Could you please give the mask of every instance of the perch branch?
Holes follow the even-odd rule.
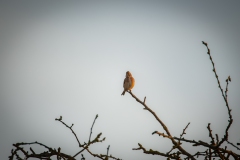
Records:
[[[170,132],[166,126],[160,119],[153,110],[150,109],[146,104],[147,103],[145,103],[138,98],[130,91],[127,92],[134,98],[134,99],[145,107],[144,109],[148,110],[155,118],[161,125],[169,137],[171,137],[170,139],[172,142],[174,146],[179,146],[177,147],[180,151],[180,152],[189,157],[193,160],[193,159],[195,160],[195,159],[191,154],[186,151],[179,145],[178,144],[172,137],[172,136]]]

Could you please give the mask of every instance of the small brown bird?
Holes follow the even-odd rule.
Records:
[[[135,79],[133,78],[131,73],[128,71],[126,72],[126,76],[123,83],[123,87],[124,89],[121,95],[124,95],[126,91],[130,90],[134,87],[135,83]]]

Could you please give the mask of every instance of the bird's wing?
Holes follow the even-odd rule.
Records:
[[[129,77],[127,77],[124,79],[123,88],[125,89],[129,89],[129,88],[131,85],[131,81]]]

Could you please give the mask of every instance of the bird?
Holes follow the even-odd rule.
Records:
[[[135,80],[132,75],[128,70],[126,73],[126,76],[123,83],[123,87],[124,89],[121,95],[124,95],[126,91],[130,90],[134,87],[135,83]]]

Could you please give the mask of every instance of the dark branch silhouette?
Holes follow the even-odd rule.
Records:
[[[232,151],[227,149],[226,145],[223,149],[223,143],[226,142],[235,148],[239,150],[239,149],[236,145],[240,145],[237,143],[235,146],[234,144],[228,141],[229,134],[228,132],[233,122],[233,120],[231,112],[232,111],[229,106],[228,101],[228,94],[227,96],[229,82],[231,82],[231,78],[229,75],[226,81],[226,88],[224,92],[222,88],[216,71],[216,70],[210,51],[206,42],[202,42],[207,48],[207,54],[208,54],[213,67],[213,71],[214,73],[223,98],[225,102],[229,117],[228,124],[225,130],[225,133],[222,139],[220,141],[219,138],[218,134],[215,134],[215,138],[212,132],[211,125],[209,122],[207,127],[209,134],[210,139],[211,139],[210,143],[202,141],[203,140],[194,141],[196,140],[189,140],[183,137],[184,134],[186,134],[186,130],[190,123],[184,128],[182,134],[178,137],[173,137],[168,129],[161,119],[157,116],[155,112],[148,107],[145,102],[146,102],[146,96],[142,102],[139,98],[137,98],[131,91],[128,91],[129,94],[147,110],[151,113],[160,124],[162,126],[166,133],[162,133],[157,131],[155,131],[151,134],[159,134],[157,135],[164,137],[162,138],[167,138],[172,141],[173,146],[169,152],[165,153],[160,153],[162,152],[152,150],[152,149],[148,150],[139,143],[138,144],[139,148],[133,148],[133,150],[142,150],[146,154],[150,154],[163,156],[168,158],[169,159],[180,159],[184,156],[184,159],[190,159],[194,160],[200,156],[204,156],[206,160],[207,159],[210,159],[219,158],[223,160],[228,159],[231,157],[235,159],[235,160],[240,159],[240,154],[235,153]],[[192,146],[201,146],[206,148],[205,152],[198,152],[194,154],[192,154],[188,152],[181,146],[182,142],[190,144],[192,144]],[[176,149],[176,151],[172,153],[171,152]]]
[[[98,114],[97,114],[94,120],[91,128],[90,131],[89,141],[87,142],[90,142],[92,133],[92,130],[96,120],[98,118]]]
[[[61,118],[56,118],[55,120],[60,122],[66,127],[71,130],[72,133],[75,137],[79,145],[80,151],[78,152],[74,155],[73,156],[68,154],[63,153],[62,154],[60,146],[57,150],[54,148],[49,147],[46,145],[38,142],[24,143],[17,143],[12,145],[15,147],[11,152],[11,155],[9,156],[9,160],[13,160],[15,156],[17,160],[26,160],[30,158],[35,158],[43,160],[50,160],[52,156],[56,156],[58,160],[76,160],[76,157],[85,150],[93,156],[103,160],[108,160],[109,158],[117,160],[121,160],[111,155],[109,157],[108,155],[110,144],[107,150],[107,154],[98,154],[94,153],[89,150],[89,146],[94,144],[95,143],[103,142],[106,138],[100,139],[102,133],[99,133],[92,141],[91,138],[93,127],[98,116],[97,114],[92,124],[91,131],[89,137],[88,143],[84,142],[82,145],[79,140],[79,139],[76,134],[72,128],[74,124],[70,126],[66,124],[66,123],[62,121],[62,116],[59,117]],[[45,148],[47,150],[41,153],[38,153],[34,151],[32,147],[29,148],[31,152],[32,153],[27,152],[29,151],[24,148],[24,146],[29,145],[34,145],[32,144],[36,144]],[[83,154],[80,155],[82,156],[81,160],[85,160],[85,158]],[[20,153],[24,155],[24,157],[19,156],[19,152]]]
[[[162,127],[164,129],[164,133],[158,131],[154,131],[151,135],[158,135],[161,137],[169,139],[173,145],[168,152],[164,153],[156,150],[150,149],[146,149],[142,144],[138,143],[138,147],[132,150],[142,150],[146,154],[156,155],[165,157],[168,159],[178,159],[195,160],[200,157],[204,157],[206,160],[219,159],[226,160],[231,159],[240,160],[240,154],[234,152],[227,147],[232,145],[236,150],[240,150],[238,146],[240,143],[235,143],[228,141],[229,135],[229,130],[233,122],[231,111],[228,101],[228,86],[231,81],[231,77],[229,75],[226,80],[226,87],[224,91],[220,83],[212,57],[207,43],[203,41],[202,43],[206,46],[208,55],[213,67],[213,71],[219,87],[220,91],[225,103],[227,109],[227,113],[229,118],[223,137],[219,137],[218,134],[213,134],[211,127],[211,123],[208,123],[207,128],[209,135],[210,142],[206,142],[202,140],[193,140],[185,138],[186,131],[190,124],[190,121],[182,131],[179,137],[177,136],[173,136],[170,131],[164,123],[150,107],[146,103],[146,96],[142,101],[130,91],[127,91],[135,100],[143,106],[145,110],[149,111]],[[89,138],[87,142],[81,141],[76,134],[73,129],[73,123],[71,126],[67,125],[63,120],[62,122],[62,117],[54,119],[60,122],[67,128],[71,131],[75,138],[77,142],[79,147],[79,151],[73,155],[62,153],[60,147],[57,149],[49,147],[46,145],[39,142],[23,143],[25,142],[13,144],[13,148],[9,157],[9,160],[13,160],[14,158],[18,160],[26,160],[30,158],[34,158],[44,160],[50,160],[52,156],[56,156],[58,160],[76,160],[78,155],[81,155],[81,160],[86,160],[83,153],[84,151],[87,152],[94,157],[104,160],[112,159],[121,160],[113,156],[109,155],[110,145],[108,145],[106,154],[97,154],[92,152],[89,148],[92,145],[96,143],[103,142],[106,138],[100,139],[102,134],[102,133],[97,134],[97,136],[93,139],[91,139],[93,128],[98,117],[98,115],[96,115],[91,127],[90,130]],[[205,151],[198,151],[195,153],[190,153],[187,149],[182,146],[182,143],[188,144],[194,147],[199,147],[204,148]],[[33,149],[33,145],[38,145],[46,149],[46,151],[39,153]],[[223,144],[227,144],[228,146],[223,146]],[[29,149],[27,150],[27,146]]]

